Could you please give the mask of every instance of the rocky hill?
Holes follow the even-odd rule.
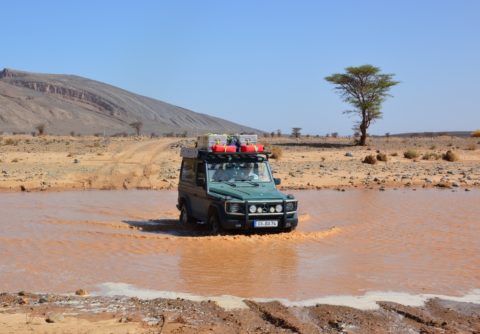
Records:
[[[130,124],[134,122],[143,122],[142,133],[149,135],[153,133],[160,135],[173,132],[178,134],[186,132],[190,135],[201,134],[207,132],[260,132],[257,130],[222,119],[199,113],[127,91],[104,83],[73,75],[61,75],[32,73],[8,69],[4,69],[0,74],[0,132],[23,132],[28,133],[35,131],[35,127],[40,124],[45,124],[45,131],[50,134],[69,134],[73,131],[77,134],[86,134],[105,133],[109,135],[125,132],[130,133],[134,132]]]

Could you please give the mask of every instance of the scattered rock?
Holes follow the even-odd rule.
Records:
[[[74,163],[76,164],[80,162],[79,161],[78,159],[74,159],[73,162]]]
[[[45,320],[48,323],[60,323],[64,321],[65,320],[63,315],[61,314],[53,313],[49,313],[51,314],[47,314],[47,316]]]
[[[350,152],[346,152],[345,155],[347,157],[353,157],[353,154]]]
[[[29,298],[25,297],[20,297],[18,300],[18,304],[23,305],[28,304],[29,302]]]
[[[48,296],[41,296],[38,301],[38,303],[42,304],[45,303],[49,302],[49,300]]]
[[[452,182],[451,186],[452,184],[452,187],[459,187],[459,184],[456,182]]]
[[[27,190],[25,186],[24,185],[20,185],[20,189],[23,193],[24,192]]]

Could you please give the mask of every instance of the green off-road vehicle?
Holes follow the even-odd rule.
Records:
[[[273,178],[270,166],[268,162],[269,152],[252,152],[246,153],[234,152],[230,153],[224,152],[216,153],[201,149],[185,148],[181,150],[182,161],[178,192],[178,202],[177,207],[180,211],[180,220],[184,225],[198,223],[207,225],[212,234],[217,234],[222,230],[253,231],[290,231],[296,228],[298,222],[297,209],[297,201],[293,195],[285,195],[276,189],[276,185],[280,184],[280,179]]]

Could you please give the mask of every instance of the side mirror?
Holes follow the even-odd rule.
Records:
[[[200,177],[196,179],[196,185],[199,186],[203,186],[201,187],[205,186],[206,181],[204,177]]]
[[[274,178],[274,184],[276,185],[280,185],[281,183],[281,179],[279,178]]]

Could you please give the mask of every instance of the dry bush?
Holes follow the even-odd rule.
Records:
[[[9,138],[5,140],[4,145],[14,145],[14,146],[18,145],[18,140],[15,140],[11,138]]]
[[[271,153],[270,157],[277,160],[281,159],[281,158],[283,154],[283,149],[281,147],[275,146],[271,146],[269,150]]]
[[[476,150],[477,147],[476,146],[473,142],[472,144],[469,144],[466,148],[466,150],[470,150],[472,151]]]
[[[11,163],[17,163],[19,160],[16,158],[15,158],[11,160]]]
[[[371,164],[376,164],[377,160],[375,157],[376,156],[371,155],[367,155],[362,162],[364,163]]]
[[[480,129],[478,130],[477,130],[471,133],[471,137],[480,138]]]
[[[457,154],[450,150],[449,150],[444,154],[442,156],[443,160],[445,160],[451,162],[457,161],[459,160],[459,156]]]
[[[384,153],[378,153],[376,157],[376,158],[378,161],[387,162],[388,158],[386,154]]]
[[[418,158],[419,155],[418,152],[412,149],[410,149],[405,152],[404,153],[404,157],[408,159],[413,159]]]
[[[399,155],[397,154],[399,153],[395,152],[391,154],[391,156],[396,157]]]
[[[433,152],[427,152],[429,153],[425,153],[422,157],[423,160],[437,160],[441,158],[442,157],[438,154]]]

